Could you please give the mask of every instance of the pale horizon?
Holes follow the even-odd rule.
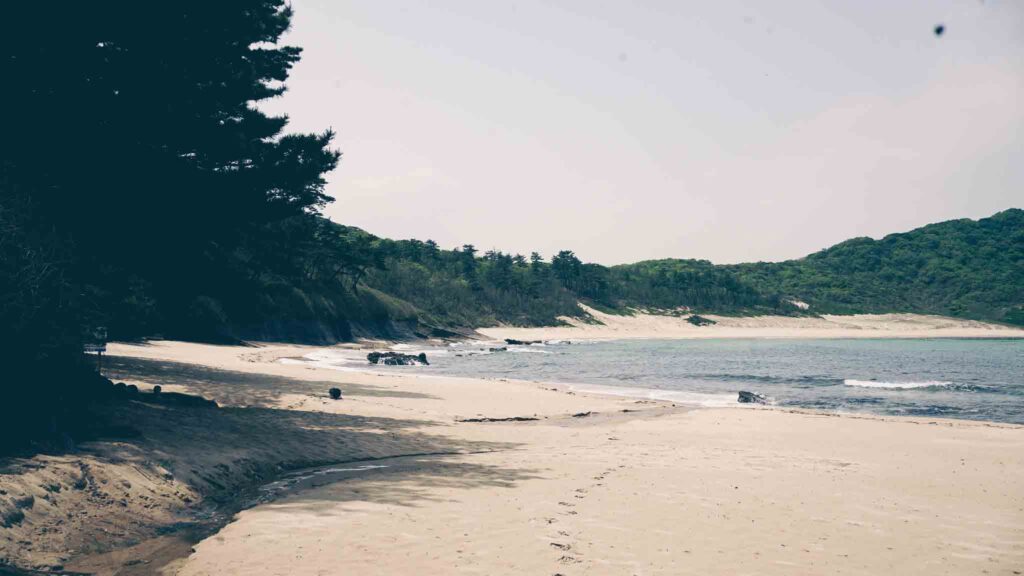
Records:
[[[304,48],[284,96],[261,108],[291,116],[290,131],[336,130],[343,161],[329,177],[328,193],[337,199],[324,212],[333,220],[383,237],[432,239],[447,249],[465,244],[512,253],[575,251],[582,259],[609,265],[660,258],[694,258],[726,263],[796,259],[853,237],[879,237],[944,220],[985,217],[1019,205],[1024,175],[1024,6],[1005,2],[922,2],[891,4],[794,3],[770,8],[743,2],[688,5],[648,2],[613,7],[571,2],[557,8],[524,1],[513,6],[449,3],[445,9],[395,3],[333,3],[297,0],[293,26],[283,42]],[[947,27],[942,37],[932,33],[938,23]]]

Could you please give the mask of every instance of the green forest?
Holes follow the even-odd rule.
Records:
[[[71,3],[54,12],[46,3],[19,2],[6,8],[1,61],[7,116],[0,145],[0,323],[5,360],[3,436],[59,432],[59,418],[34,418],[34,412],[76,405],[93,371],[82,353],[83,340],[95,327],[106,326],[112,339],[131,340],[158,337],[220,342],[263,339],[327,344],[365,336],[401,338],[459,335],[488,324],[552,325],[562,316],[587,317],[577,303],[624,315],[638,309],[733,314],[796,314],[912,311],[1024,324],[1024,212],[1015,208],[978,221],[956,220],[876,240],[854,239],[795,261],[720,266],[702,260],[664,260],[609,267],[581,261],[570,249],[547,255],[482,251],[471,245],[446,250],[430,240],[389,240],[325,219],[320,212],[330,201],[324,176],[344,162],[329,129],[307,134],[288,131],[288,117],[264,114],[258,104],[282,94],[302,48],[278,43],[292,18],[285,0],[226,0],[217,2]],[[811,304],[809,311],[794,306],[794,300]]]
[[[577,305],[580,301],[606,312],[626,314],[639,310],[667,313],[768,314],[793,315],[916,312],[1017,324],[1024,324],[1024,210],[1012,209],[981,220],[958,220],[931,225],[876,240],[860,237],[793,261],[718,266],[703,260],[657,260],[610,267],[581,262],[572,251],[561,251],[547,260],[535,252],[528,256],[491,251],[480,254],[472,245],[444,251],[431,241],[380,239],[354,228],[337,227],[340,234],[365,251],[369,268],[349,287],[364,286],[399,302],[427,325],[450,328],[499,324],[528,325],[555,325],[559,316],[587,317]],[[798,307],[795,302],[808,303],[809,309]]]
[[[1024,210],[1011,209],[977,221],[964,219],[928,225],[906,233],[888,235],[882,239],[855,238],[797,260],[771,264],[759,263],[723,267],[761,290],[777,292],[810,303],[812,311],[823,313],[856,313],[915,312],[994,321],[1019,325],[1024,324]]]

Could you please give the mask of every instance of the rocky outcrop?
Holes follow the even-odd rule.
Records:
[[[769,403],[768,398],[760,394],[748,391],[740,391],[738,394],[738,403],[746,403],[767,404]]]
[[[526,341],[506,338],[505,340],[506,344],[511,345],[525,345],[540,344],[544,342],[540,340],[534,340]]]
[[[405,354],[400,352],[388,352],[371,352],[366,356],[370,364],[397,365],[429,365],[425,352],[417,355]]]
[[[717,322],[708,318],[703,317],[698,315],[690,315],[686,320],[693,325],[698,327],[703,326],[707,326],[716,324]]]

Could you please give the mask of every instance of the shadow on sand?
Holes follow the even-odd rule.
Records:
[[[537,470],[506,468],[472,461],[479,453],[461,454],[429,454],[389,458],[340,466],[332,466],[303,470],[264,487],[262,497],[263,504],[286,497],[284,501],[267,506],[263,509],[293,513],[298,510],[312,515],[333,514],[330,504],[354,501],[363,501],[413,507],[425,502],[442,502],[450,499],[441,490],[502,489],[511,488],[521,481],[540,477]]]
[[[67,454],[0,460],[0,491],[9,499],[45,495],[47,506],[24,509],[26,519],[8,528],[11,538],[0,542],[0,557],[21,566],[34,566],[36,558],[67,565],[73,557],[101,557],[115,563],[139,560],[122,549],[151,540],[178,526],[204,524],[203,534],[226,523],[237,510],[261,502],[261,487],[299,471],[317,467],[359,468],[358,463],[379,462],[370,474],[329,473],[300,479],[289,487],[286,494],[332,482],[360,482],[360,499],[411,505],[428,499],[431,485],[458,488],[508,488],[534,472],[473,462],[471,454],[516,448],[516,443],[473,441],[438,433],[446,424],[430,421],[282,409],[274,407],[283,393],[323,395],[333,382],[222,370],[184,363],[112,357],[109,374],[116,378],[162,385],[179,384],[227,406],[218,408],[138,401],[152,395],[144,391],[134,398],[90,407],[97,418],[110,422],[112,429],[134,430],[134,434],[85,443]],[[348,395],[431,398],[427,395],[344,384]],[[317,499],[288,499],[315,512],[327,504],[316,489]],[[345,491],[328,494],[328,499],[342,499]],[[36,515],[35,510],[56,511],[60,514]]]
[[[192,392],[226,405],[257,406],[274,406],[281,396],[288,394],[302,394],[326,397],[329,387],[342,386],[345,396],[390,398],[435,399],[431,395],[414,392],[326,380],[308,380],[268,374],[234,371],[178,362],[127,357],[113,356],[106,360],[105,375],[115,380],[128,379],[152,385],[186,385]]]

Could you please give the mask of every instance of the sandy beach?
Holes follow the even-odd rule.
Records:
[[[1024,427],[949,420],[840,416],[764,408],[690,409],[668,403],[586,395],[546,383],[346,372],[278,362],[308,352],[309,348],[277,345],[246,347],[154,342],[111,346],[110,374],[147,392],[153,385],[215,399],[220,409],[153,409],[141,402],[126,406],[140,437],[92,442],[70,456],[40,456],[8,466],[0,476],[7,501],[34,499],[21,520],[0,531],[0,552],[20,565],[101,574],[690,574],[1016,574],[1024,563]],[[344,390],[344,400],[327,399],[330,385]],[[465,421],[515,417],[525,421]]]
[[[791,339],[796,338],[1024,338],[1024,329],[990,323],[939,316],[904,313],[845,315],[824,315],[815,317],[765,316],[724,316],[705,314],[700,316],[715,321],[714,325],[696,326],[687,321],[689,314],[673,315],[638,312],[632,315],[611,314],[580,304],[593,320],[565,317],[559,318],[563,326],[521,328],[501,326],[477,329],[486,336],[497,339],[511,338],[520,340],[553,339],[632,339],[763,338]]]
[[[577,394],[553,384],[342,372],[277,362],[308,351],[294,346],[241,347],[155,342],[112,346],[111,373],[146,390],[155,385],[214,398],[221,408],[172,410],[135,419],[141,438],[90,443],[75,455],[40,457],[4,469],[0,482],[9,499],[34,497],[20,522],[0,531],[2,553],[22,565],[104,574],[739,574],[1015,574],[1024,562],[1024,427],[974,422],[828,415],[772,409],[690,409],[663,403]],[[327,399],[329,385],[344,389],[344,400]],[[161,529],[183,523],[198,528],[163,534]],[[525,421],[465,422],[472,419],[537,418]]]

